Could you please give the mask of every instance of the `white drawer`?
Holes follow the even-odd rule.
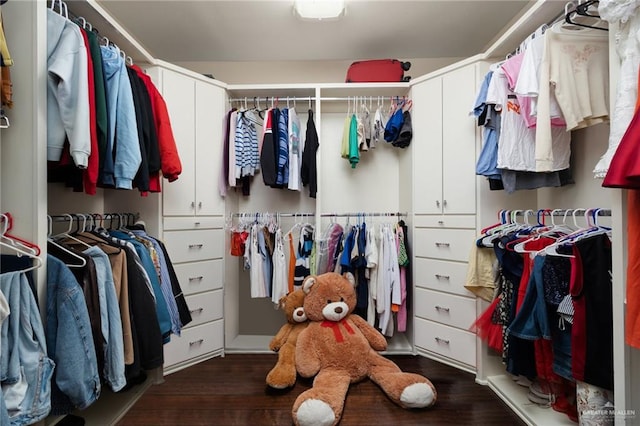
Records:
[[[176,230],[190,230],[199,229],[224,228],[224,217],[209,217],[211,216],[203,217],[194,216],[192,217],[167,217],[163,218],[163,228],[165,231]]]
[[[187,325],[187,327],[191,327],[215,320],[223,318],[223,294],[222,290],[216,290],[211,292],[201,293],[185,297],[186,302],[192,317],[192,322]]]
[[[471,366],[476,367],[476,335],[470,332],[436,323],[432,321],[414,318],[415,332],[415,345],[424,349],[458,361]]]
[[[224,280],[223,263],[223,259],[215,259],[206,261],[175,264],[174,268],[184,296],[212,290],[222,288]]]
[[[180,337],[172,335],[169,343],[164,346],[164,366],[167,367],[223,348],[224,344],[224,336],[223,321],[220,320],[188,328],[183,330]]]
[[[466,330],[470,328],[477,317],[476,310],[476,303],[475,299],[423,289],[417,288],[415,294],[414,312],[416,316]]]
[[[164,233],[164,240],[172,262],[176,263],[221,258],[224,256],[224,248],[225,244],[224,233],[223,229],[208,229],[204,230],[169,231]]]
[[[468,263],[463,263],[432,259],[416,257],[414,260],[414,280],[416,287],[426,288],[471,297],[475,295],[463,287],[465,286],[468,267]]]
[[[475,215],[467,215],[463,216],[453,215],[414,215],[414,226],[418,228],[424,227],[433,228],[458,228],[475,229],[476,225],[475,223],[476,219]]]
[[[420,228],[415,230],[414,235],[415,256],[467,262],[469,258],[470,250],[473,244],[475,244],[476,234],[475,230],[459,229],[442,229]]]

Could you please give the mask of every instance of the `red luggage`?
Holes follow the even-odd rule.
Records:
[[[379,60],[370,60],[353,62],[347,71],[346,82],[400,82],[409,81],[411,77],[404,76],[404,72],[409,70],[411,66],[411,62],[404,62],[393,59],[381,59]]]

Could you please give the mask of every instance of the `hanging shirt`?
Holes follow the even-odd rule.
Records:
[[[281,229],[277,228],[275,235],[275,244],[272,258],[273,260],[273,282],[271,295],[271,299],[274,304],[278,305],[281,298],[285,296],[288,292],[288,268],[285,254],[283,237]]]
[[[288,131],[288,137],[289,147],[288,152],[289,156],[288,175],[288,189],[293,190],[300,191],[302,187],[300,172],[303,148],[301,138],[300,125],[300,121],[294,108],[289,108]]]
[[[536,171],[552,171],[556,161],[552,141],[552,130],[550,116],[550,91],[554,91],[566,123],[567,130],[574,130],[609,121],[609,80],[608,69],[609,57],[607,32],[582,27],[579,31],[564,28],[558,24],[554,24],[545,34],[545,47],[541,66],[540,81],[551,83],[541,88],[537,106],[537,130],[535,136],[535,149]]]
[[[279,187],[284,187],[288,185],[289,169],[289,154],[288,128],[289,112],[287,108],[284,108],[280,113],[277,126],[278,126],[277,151],[277,163],[276,186]]]

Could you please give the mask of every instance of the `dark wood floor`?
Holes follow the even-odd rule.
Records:
[[[284,391],[275,391],[265,385],[266,374],[276,361],[276,355],[266,354],[228,354],[222,358],[215,358],[165,377],[165,383],[151,387],[118,424],[118,426],[160,425],[183,426],[195,425],[246,426],[291,425],[291,408],[297,395],[311,386],[311,379],[299,379],[295,387]],[[392,403],[372,381],[368,380],[352,385],[347,396],[344,412],[340,426],[363,425],[372,426],[403,425],[498,425],[503,426],[524,424],[489,388],[476,384],[473,375],[419,356],[388,356],[405,371],[423,374],[432,381],[438,392],[438,403],[430,409],[416,410],[405,410]]]

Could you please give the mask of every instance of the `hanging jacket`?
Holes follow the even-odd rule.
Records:
[[[301,172],[302,183],[305,186],[309,185],[309,196],[312,198],[316,198],[317,188],[317,162],[316,153],[319,147],[318,137],[313,118],[313,110],[309,109],[307,125],[305,146],[303,152]]]
[[[90,143],[88,77],[87,53],[84,44],[84,40],[78,26],[50,9],[47,10],[47,161],[59,161],[61,157],[65,139],[69,140],[71,156],[76,166],[86,169],[91,148]]]
[[[275,149],[276,137],[274,131],[277,127],[277,121],[274,116],[276,109],[274,108],[268,111],[265,121],[265,131],[264,129],[262,148],[260,154],[260,166],[264,184],[268,186],[273,186],[276,182],[276,160]]]
[[[277,151],[276,149],[277,157],[276,186],[280,188],[288,185],[289,170],[288,135],[288,128],[289,112],[287,108],[284,108],[281,112],[278,121],[277,128],[278,126]]]
[[[91,56],[88,36],[86,30],[80,29],[81,33],[83,37],[87,53],[88,75],[89,116],[90,122],[90,133],[91,141],[87,167],[83,172],[83,181],[85,193],[89,195],[95,195],[96,192],[99,168],[99,154],[97,130],[95,94],[94,69],[94,64]]]
[[[108,131],[108,138],[114,157],[114,169],[113,176],[103,175],[103,184],[114,187],[120,189],[132,189],[132,182],[142,161],[135,112],[135,108],[131,86],[124,62],[119,49],[113,46],[101,46],[106,83],[109,126]]]
[[[2,343],[0,359],[1,363],[0,376],[2,380],[2,393],[12,425],[24,425],[36,423],[46,417],[51,411],[51,380],[55,363],[47,356],[47,345],[42,321],[39,310],[24,273],[18,272],[0,274],[0,290],[8,302],[10,313],[1,329],[1,339]]]
[[[157,88],[153,83],[150,77],[141,69],[138,66],[134,65],[130,68],[134,69],[145,85],[149,95],[150,99],[159,151],[160,157],[160,168],[163,176],[170,182],[177,180],[182,171],[182,167],[167,108],[166,103]],[[150,178],[150,188],[153,192],[160,190],[159,181],[159,175],[152,172]]]

